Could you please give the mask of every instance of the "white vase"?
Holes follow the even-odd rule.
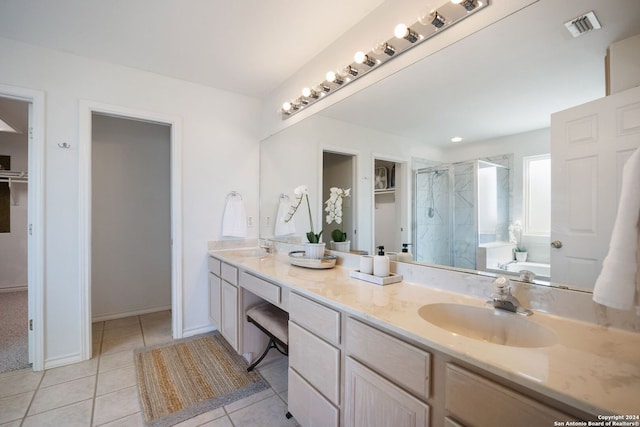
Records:
[[[321,259],[324,255],[326,243],[322,242],[323,243],[305,243],[305,254],[307,258],[312,259]]]
[[[515,256],[517,261],[521,262],[525,262],[527,258],[528,253],[526,252],[515,252]]]
[[[347,241],[341,242],[336,242],[332,241],[332,244],[333,250],[341,252],[349,252],[350,250],[350,242],[348,239]]]

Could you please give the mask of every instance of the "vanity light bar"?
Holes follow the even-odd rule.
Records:
[[[325,80],[311,88],[303,88],[302,95],[283,103],[280,113],[283,120],[288,118],[305,109],[383,64],[419,44],[425,40],[432,37],[489,5],[489,0],[450,0],[438,8],[421,13],[417,21],[409,27],[401,23],[396,27],[394,32],[396,36],[379,43],[369,52],[357,52],[352,63],[340,68],[336,71],[330,71],[326,73]]]

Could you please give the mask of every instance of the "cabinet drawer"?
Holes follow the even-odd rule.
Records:
[[[295,370],[330,401],[335,404],[339,404],[340,351],[336,348],[290,321],[289,326],[289,366]]]
[[[252,275],[245,272],[241,272],[240,283],[241,287],[246,289],[258,296],[276,305],[279,305],[281,301],[281,287]]]
[[[395,382],[401,386],[412,391],[421,397],[428,398],[430,390],[431,357],[429,353],[351,318],[347,318],[346,349],[347,353]]]
[[[221,274],[221,261],[209,255],[208,259],[208,271],[218,276],[222,275]]]
[[[345,372],[346,391],[345,404],[345,427],[428,427],[430,409],[428,405],[352,359],[347,357]]]
[[[221,276],[224,280],[233,285],[237,287],[237,281],[238,269],[232,265],[222,262],[221,265]]]
[[[576,419],[549,407],[501,385],[452,364],[447,364],[446,373],[445,408],[458,420],[468,427],[505,425],[510,420],[518,425],[535,426],[554,425],[554,421]]]
[[[288,372],[288,410],[296,419],[300,425],[307,427],[337,427],[339,424],[339,410],[306,382],[303,378],[290,368]]]
[[[340,313],[337,311],[324,306],[311,300],[293,293],[290,295],[289,306],[290,319],[319,336],[337,345],[340,343]]]

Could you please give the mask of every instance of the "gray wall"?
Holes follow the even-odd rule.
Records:
[[[94,319],[117,316],[164,308],[171,305],[170,186],[170,126],[93,114],[92,126],[92,315]]]

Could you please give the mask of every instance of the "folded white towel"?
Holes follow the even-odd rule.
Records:
[[[228,198],[223,215],[222,226],[222,235],[228,237],[247,237],[247,221],[243,199],[238,199]]]
[[[281,198],[277,211],[274,229],[274,236],[284,236],[292,234],[295,234],[296,230],[294,221],[285,222],[285,219],[289,210],[291,207],[290,201]]]
[[[593,296],[595,302],[614,308],[622,310],[629,310],[633,308],[638,285],[638,242],[640,211],[640,149],[637,149],[627,161],[623,169],[621,193],[615,222],[609,247],[609,251],[603,262],[603,266],[600,274],[596,281]]]

